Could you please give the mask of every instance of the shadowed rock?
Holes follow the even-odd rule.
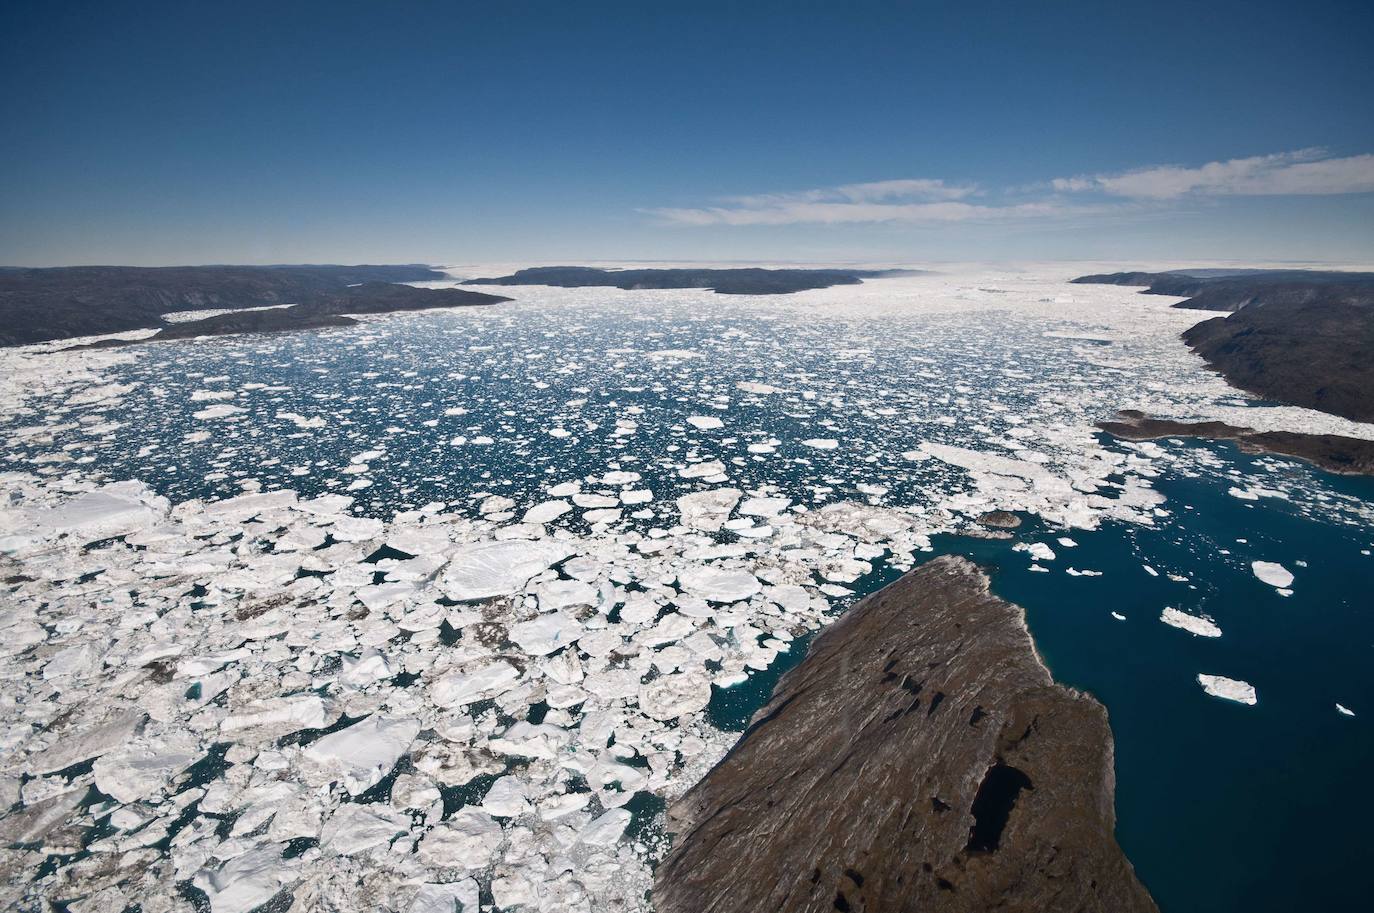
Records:
[[[1145,293],[1188,297],[1173,307],[1235,312],[1197,324],[1182,334],[1183,340],[1232,385],[1266,398],[1310,408],[1364,422],[1374,421],[1374,273],[1288,270],[1202,271],[1166,273],[1120,273],[1079,277],[1073,282],[1148,286]]]
[[[1055,684],[1036,654],[1019,608],[989,595],[986,577],[964,558],[944,557],[930,562],[862,601],[815,639],[803,663],[785,675],[729,756],[668,811],[675,848],[657,870],[653,899],[660,913],[784,913],[982,911],[1153,911],[1157,909],[1114,840],[1113,747],[1105,711],[1092,697]]]
[[[865,278],[921,274],[921,270],[794,269],[737,268],[723,269],[639,269],[611,270],[588,267],[557,266],[528,268],[507,276],[466,280],[465,284],[510,285],[545,285],[563,287],[615,287],[625,290],[705,288],[720,294],[745,295],[783,294],[838,285],[858,284]]]
[[[1150,418],[1137,410],[1120,410],[1115,421],[1098,422],[1098,427],[1118,438],[1137,441],[1171,437],[1191,437],[1234,441],[1246,452],[1265,452],[1302,459],[1328,471],[1343,474],[1374,474],[1374,441],[1335,435],[1313,434],[1279,431],[1263,432],[1218,421],[1188,422]]]

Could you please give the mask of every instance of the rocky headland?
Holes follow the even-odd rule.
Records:
[[[1374,421],[1374,273],[1301,271],[1246,271],[1241,274],[1210,275],[1199,276],[1182,273],[1122,273],[1079,277],[1073,282],[1147,286],[1144,293],[1189,296],[1174,307],[1229,311],[1228,315],[1203,321],[1183,333],[1182,340],[1234,386],[1270,400],[1311,408],[1361,422]]]
[[[1114,839],[1113,743],[1105,709],[1090,696],[1055,684],[1036,653],[1020,608],[990,595],[987,578],[965,559],[945,557],[928,563],[862,601],[816,638],[802,664],[786,674],[728,756],[668,811],[675,846],[656,872],[654,899],[659,913],[715,913],[873,911],[1154,911],[1156,907]]]
[[[1099,422],[1098,427],[1115,437],[1135,441],[1174,437],[1189,437],[1235,441],[1242,450],[1253,453],[1262,452],[1299,458],[1326,470],[1340,474],[1363,475],[1374,474],[1374,441],[1329,434],[1310,434],[1281,431],[1262,432],[1217,421],[1187,422],[1151,418],[1137,410],[1121,410],[1114,421]]]
[[[606,269],[570,266],[525,268],[505,277],[469,279],[464,284],[483,285],[541,285],[563,287],[611,287],[627,290],[658,289],[710,289],[718,294],[741,295],[772,295],[861,283],[863,279],[897,275],[911,275],[920,271],[894,270],[737,268],[733,269]]]
[[[443,279],[447,276],[423,265],[377,266],[322,266],[84,267],[0,269],[0,345],[16,345],[153,328],[170,330],[164,338],[179,338],[186,331],[163,316],[181,311],[266,308],[289,304],[297,306],[289,317],[265,310],[238,315],[215,315],[193,336],[225,332],[258,332],[344,324],[338,320],[324,320],[325,315],[368,313],[500,302],[508,299],[462,290],[417,289],[395,283]]]

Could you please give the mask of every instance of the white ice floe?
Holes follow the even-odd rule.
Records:
[[[720,418],[713,416],[703,416],[696,415],[687,417],[686,421],[695,428],[699,430],[715,430],[723,427],[723,423]]]
[[[321,737],[310,744],[304,751],[305,759],[340,783],[349,794],[358,795],[379,782],[406,752],[420,730],[419,721],[373,715],[359,722]]]
[[[458,601],[482,599],[511,594],[521,589],[530,578],[572,554],[571,549],[559,543],[548,541],[511,540],[474,544],[456,551],[445,570],[441,584],[449,598]]]
[[[1335,703],[1336,711],[1342,715],[1351,717],[1355,716],[1355,712],[1339,703]]]
[[[683,591],[710,601],[730,603],[746,599],[760,592],[762,588],[758,579],[746,569],[709,566],[695,566],[679,572],[678,581]]]
[[[1250,684],[1243,681],[1231,679],[1223,676],[1207,674],[1197,674],[1197,680],[1208,694],[1217,697],[1249,705],[1257,704],[1257,696],[1255,688]]]
[[[1290,587],[1294,581],[1294,575],[1280,564],[1266,561],[1254,561],[1251,565],[1254,576],[1263,582],[1277,589],[1285,589]]]
[[[1160,620],[1166,624],[1189,632],[1197,636],[1212,638],[1220,637],[1222,633],[1221,629],[1209,618],[1193,615],[1171,607],[1166,607],[1161,614]]]

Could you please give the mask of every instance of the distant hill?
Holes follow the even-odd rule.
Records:
[[[318,310],[333,300],[332,313],[355,313],[403,309],[395,304],[402,297],[412,300],[429,300],[409,293],[429,290],[388,291],[407,288],[393,283],[442,279],[447,276],[424,265],[215,266],[146,268],[107,266],[44,268],[0,268],[0,344],[11,345],[167,326],[162,315],[185,310],[249,308],[283,304],[310,305]],[[491,303],[505,299],[495,296],[461,299],[478,294],[456,290],[449,303]]]
[[[1262,300],[1270,303],[1308,301],[1318,298],[1353,297],[1362,299],[1374,296],[1374,272],[1356,272],[1289,270],[1210,270],[1147,272],[1126,272],[1085,276],[1074,279],[1073,283],[1145,286],[1144,293],[1182,297],[1189,299],[1173,306],[1178,308],[1223,311],[1234,311]]]
[[[1278,270],[1214,275],[1188,275],[1181,273],[1119,273],[1077,278],[1073,282],[1147,286],[1146,293],[1189,297],[1175,307],[1233,312],[1198,324],[1183,333],[1183,340],[1234,385],[1269,399],[1312,408],[1359,421],[1374,422],[1374,273]]]
[[[919,270],[791,269],[738,268],[732,269],[634,269],[616,270],[571,266],[524,268],[509,276],[466,280],[465,285],[543,285],[563,287],[613,287],[626,290],[647,289],[710,289],[719,294],[744,295],[771,295],[860,283],[865,278],[917,274]]]

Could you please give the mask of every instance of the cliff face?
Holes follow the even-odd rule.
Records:
[[[930,562],[861,602],[815,639],[805,660],[780,681],[771,699],[723,762],[668,811],[675,848],[657,870],[653,901],[660,913],[713,913],[879,911],[1153,911],[1155,906],[1114,840],[1113,744],[1104,708],[1089,696],[1055,685],[1034,651],[1020,608],[989,595],[986,577],[964,559],[945,557]]]

